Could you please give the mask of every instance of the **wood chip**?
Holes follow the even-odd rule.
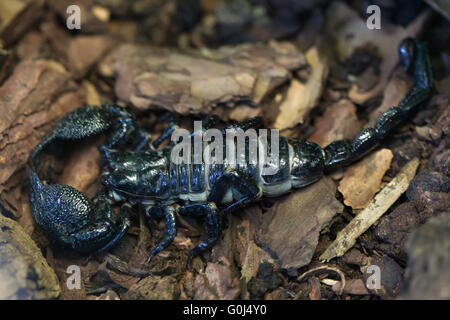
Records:
[[[73,148],[70,152],[70,157],[68,162],[64,166],[64,170],[59,180],[59,184],[67,184],[82,192],[86,192],[87,188],[97,179],[101,172],[100,163],[100,154],[97,148],[101,143],[102,137],[97,136],[84,140],[83,144],[75,144]]]
[[[399,102],[404,98],[413,85],[413,80],[410,76],[400,71],[394,73],[392,77],[387,84],[383,94],[383,99],[381,105],[369,114],[369,121],[367,126],[374,127],[375,123],[379,116],[390,108],[394,106],[398,106]]]
[[[274,128],[282,130],[283,129],[291,128],[304,122],[305,118],[316,105],[322,93],[323,86],[328,74],[329,69],[327,60],[324,56],[320,54],[317,48],[313,46],[306,54],[306,59],[311,69],[311,74],[306,83],[303,83],[298,80],[292,80],[285,99],[281,104],[279,108],[279,113],[275,120]]]
[[[320,257],[320,260],[325,261],[329,261],[334,258],[341,256],[355,244],[357,238],[361,235],[381,217],[404,192],[405,192],[414,176],[420,161],[416,158],[415,158],[404,166],[397,176],[389,183],[376,195],[368,206],[362,211],[342,230],[338,234],[335,240],[325,251]]]
[[[28,159],[31,151],[45,133],[42,129],[47,124],[52,124],[68,112],[84,104],[85,100],[83,89],[73,82],[63,66],[55,61],[45,60],[24,60],[16,66],[13,74],[6,80],[0,88],[0,112],[2,116],[0,120],[0,193],[3,187],[1,185],[16,171],[22,168]]]
[[[360,161],[352,165],[345,170],[343,179],[339,182],[338,190],[344,195],[344,203],[354,209],[364,209],[379,189],[384,175],[389,168],[394,154],[388,149],[381,149],[367,156]]]
[[[146,46],[122,45],[112,52],[99,66],[100,73],[104,76],[117,75],[115,91],[120,100],[130,103],[142,110],[158,107],[184,114],[204,112],[209,114],[217,105],[232,106],[238,102],[249,102],[255,105],[281,84],[291,78],[291,70],[298,69],[306,64],[304,55],[293,46],[281,43],[274,42],[267,45],[259,44],[220,48],[216,50],[193,51],[188,54],[179,52],[175,50]]]
[[[361,129],[361,124],[358,119],[356,113],[356,107],[349,99],[341,99],[327,108],[322,116],[315,121],[315,127],[316,131],[308,138],[308,140],[316,143],[323,147],[336,140],[353,138]]]
[[[19,224],[11,219],[4,218],[0,213],[0,299],[14,300],[35,299],[53,299],[58,297],[60,293],[60,288],[57,276],[42,255],[40,250],[29,236],[27,235]]]
[[[208,262],[208,263],[204,273],[201,273],[196,276],[194,282],[194,299],[208,300],[213,299],[219,299],[230,300],[239,298],[240,291],[238,278],[233,276],[230,269],[228,260],[225,258],[219,263]]]
[[[331,220],[335,214],[343,209],[342,205],[335,197],[335,192],[336,188],[334,183],[329,177],[325,177],[316,183],[301,190],[297,190],[288,196],[277,201],[263,216],[263,221],[257,235],[257,244],[270,253],[280,267],[287,270],[289,274],[296,276],[298,268],[308,264],[311,260],[317,245],[320,232]]]
[[[72,72],[75,78],[80,77],[85,75],[93,65],[97,63],[102,58],[112,49],[115,43],[109,36],[101,35],[95,35],[91,36],[79,36],[73,39],[71,39],[68,45],[69,46],[66,52],[68,61],[67,66]]]
[[[44,6],[45,0],[2,0],[0,3],[0,39],[6,44],[10,44],[17,40],[41,18],[44,13]]]

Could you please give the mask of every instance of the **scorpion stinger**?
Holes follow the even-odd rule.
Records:
[[[278,162],[268,161],[268,154],[258,154],[257,163],[250,161],[250,152],[246,145],[239,155],[235,152],[222,163],[208,163],[203,159],[201,163],[192,158],[186,163],[174,163],[169,155],[181,145],[172,142],[160,150],[155,149],[168,139],[178,126],[176,116],[168,117],[169,129],[150,145],[150,135],[143,130],[135,127],[133,118],[125,109],[113,106],[91,107],[82,107],[63,118],[35,149],[32,154],[30,199],[33,216],[38,224],[55,240],[81,251],[95,251],[105,249],[122,237],[129,224],[130,203],[143,205],[148,218],[163,219],[166,225],[164,238],[151,252],[148,260],[170,245],[176,236],[176,221],[178,214],[205,219],[206,239],[197,244],[191,251],[191,255],[196,255],[212,247],[220,235],[220,216],[265,197],[276,197],[318,181],[326,172],[349,164],[359,159],[375,148],[385,138],[431,98],[433,87],[433,77],[426,45],[414,39],[409,38],[402,41],[399,48],[400,61],[406,71],[414,75],[415,84],[398,105],[389,109],[378,118],[373,128],[364,128],[352,141],[342,140],[334,141],[323,149],[313,142],[287,139],[283,136],[275,139],[279,146],[267,143],[267,150],[278,149]],[[42,150],[55,139],[79,139],[110,130],[105,146],[100,147],[104,165],[101,180],[106,190],[93,199],[95,209],[91,209],[88,199],[80,192],[69,186],[43,185],[36,172],[36,160]],[[257,128],[262,124],[261,118],[252,118],[225,127],[232,132]],[[114,222],[111,206],[113,201],[123,202],[120,221]],[[123,143],[133,132],[139,142],[130,150],[125,150]],[[203,132],[195,130],[186,138],[194,140]],[[227,132],[218,130],[218,135],[225,136]],[[264,141],[257,139],[258,146],[264,145]],[[208,126],[218,119],[211,118]],[[246,160],[238,163],[237,158]],[[234,140],[229,145],[235,146]]]

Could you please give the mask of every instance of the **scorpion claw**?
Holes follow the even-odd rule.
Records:
[[[95,210],[91,208],[89,201],[81,192],[67,185],[56,185],[58,184],[45,185],[41,182],[33,166],[30,175],[30,203],[32,215],[37,223],[48,234],[59,243],[64,246],[68,246],[77,251],[84,252],[99,252],[108,248],[122,237],[129,226],[128,211],[128,206],[122,209],[125,213],[124,217],[119,224],[115,223],[113,217],[113,212],[111,206],[107,200],[103,198],[95,200]]]

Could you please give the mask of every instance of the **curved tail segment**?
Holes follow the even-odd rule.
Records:
[[[407,38],[400,43],[399,52],[400,59],[405,71],[413,74],[415,82],[414,86],[401,101],[398,106],[392,107],[383,113],[377,120],[374,128],[364,128],[351,142],[346,140],[338,140],[333,142],[324,148],[325,158],[325,169],[330,170],[347,165],[359,159],[375,148],[381,140],[389,135],[415,112],[419,106],[423,105],[430,99],[433,89],[433,75],[427,45],[415,39]]]
[[[69,140],[78,140],[110,130],[107,141],[107,146],[112,148],[123,143],[130,133],[134,131],[134,122],[130,114],[124,109],[118,106],[102,105],[101,107],[93,106],[84,106],[68,114],[56,124],[52,131],[47,134],[32,152],[30,164],[30,204],[32,214],[37,224],[53,239],[62,245],[69,246],[77,251],[88,252],[102,251],[116,242],[124,235],[130,224],[129,220],[130,206],[125,204],[121,207],[121,217],[119,221],[115,220],[110,200],[105,193],[98,194],[92,201],[94,208],[91,207],[91,203],[85,195],[71,186],[54,184],[44,184],[40,179],[36,170],[39,156],[44,149],[56,139]]]

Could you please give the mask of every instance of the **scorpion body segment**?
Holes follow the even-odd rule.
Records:
[[[342,140],[335,141],[323,148],[312,142],[279,138],[279,158],[275,174],[267,174],[265,158],[258,157],[258,164],[247,163],[231,166],[229,158],[222,164],[188,163],[176,164],[171,161],[170,154],[176,144],[172,143],[160,150],[155,149],[177,128],[175,122],[149,147],[150,135],[135,125],[133,118],[125,109],[115,106],[83,107],[65,116],[34,150],[31,157],[30,198],[32,213],[37,223],[55,240],[80,251],[103,251],[120,239],[128,228],[131,205],[142,204],[149,218],[164,219],[166,227],[166,236],[150,254],[149,259],[169,245],[176,235],[176,219],[179,214],[205,219],[207,238],[192,249],[191,253],[195,255],[211,247],[220,236],[219,208],[225,208],[224,212],[249,204],[264,196],[275,197],[318,181],[324,173],[349,164],[366,155],[431,97],[433,86],[433,79],[426,45],[408,37],[401,43],[399,53],[404,69],[414,75],[415,85],[401,101],[398,106],[390,108],[378,118],[373,128],[364,128],[352,141]],[[43,184],[36,172],[37,159],[42,150],[56,139],[79,139],[109,130],[106,145],[99,147],[105,164],[101,179],[105,188],[91,202],[80,192],[69,186]],[[262,124],[259,118],[251,118],[230,127],[243,129],[256,128]],[[111,206],[112,202],[122,202],[120,219],[115,220]],[[129,150],[121,150],[126,140],[134,135],[138,142]]]

